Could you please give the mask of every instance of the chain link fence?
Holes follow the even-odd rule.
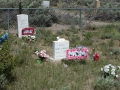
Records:
[[[105,25],[112,24],[110,23],[115,23],[115,21],[118,21],[119,23],[120,17],[120,8],[97,8],[99,9],[93,8],[23,8],[22,10],[22,14],[27,14],[29,18],[29,26],[32,27],[37,28],[41,28],[43,27],[47,29],[58,30],[69,29],[71,26],[80,29],[95,29],[96,26]],[[17,8],[0,8],[0,28],[4,30],[8,30],[8,32],[17,32],[17,16],[19,13],[19,9]]]

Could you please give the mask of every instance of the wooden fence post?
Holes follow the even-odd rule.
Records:
[[[97,13],[97,8],[101,7],[100,6],[100,0],[96,0],[95,3],[94,9],[95,7],[96,9],[94,11],[94,15],[98,14]]]
[[[22,12],[22,6],[20,1],[19,6],[19,14],[23,13]]]

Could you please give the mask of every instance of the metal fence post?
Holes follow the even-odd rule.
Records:
[[[9,28],[10,30],[9,25],[10,25],[9,20],[10,20],[9,13],[9,9],[7,10],[8,12],[7,11],[8,19],[8,34],[9,32]]]
[[[82,9],[80,7],[80,22],[79,27],[81,31],[82,25]]]

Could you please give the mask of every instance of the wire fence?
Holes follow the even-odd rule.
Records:
[[[119,22],[120,18],[120,8],[97,8],[99,9],[93,8],[23,8],[22,10],[22,14],[27,14],[29,18],[29,26],[32,27],[37,28],[41,28],[43,27],[47,29],[60,30],[65,29],[69,29],[71,26],[80,29],[93,29],[97,26],[103,25],[107,25],[111,23],[115,23],[115,21]],[[17,16],[19,13],[19,9],[17,8],[0,8],[0,28],[4,30],[8,30],[8,32],[16,32],[17,30]]]

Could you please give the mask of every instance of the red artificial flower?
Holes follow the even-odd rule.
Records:
[[[98,61],[99,60],[99,56],[96,52],[93,56],[94,61]]]

